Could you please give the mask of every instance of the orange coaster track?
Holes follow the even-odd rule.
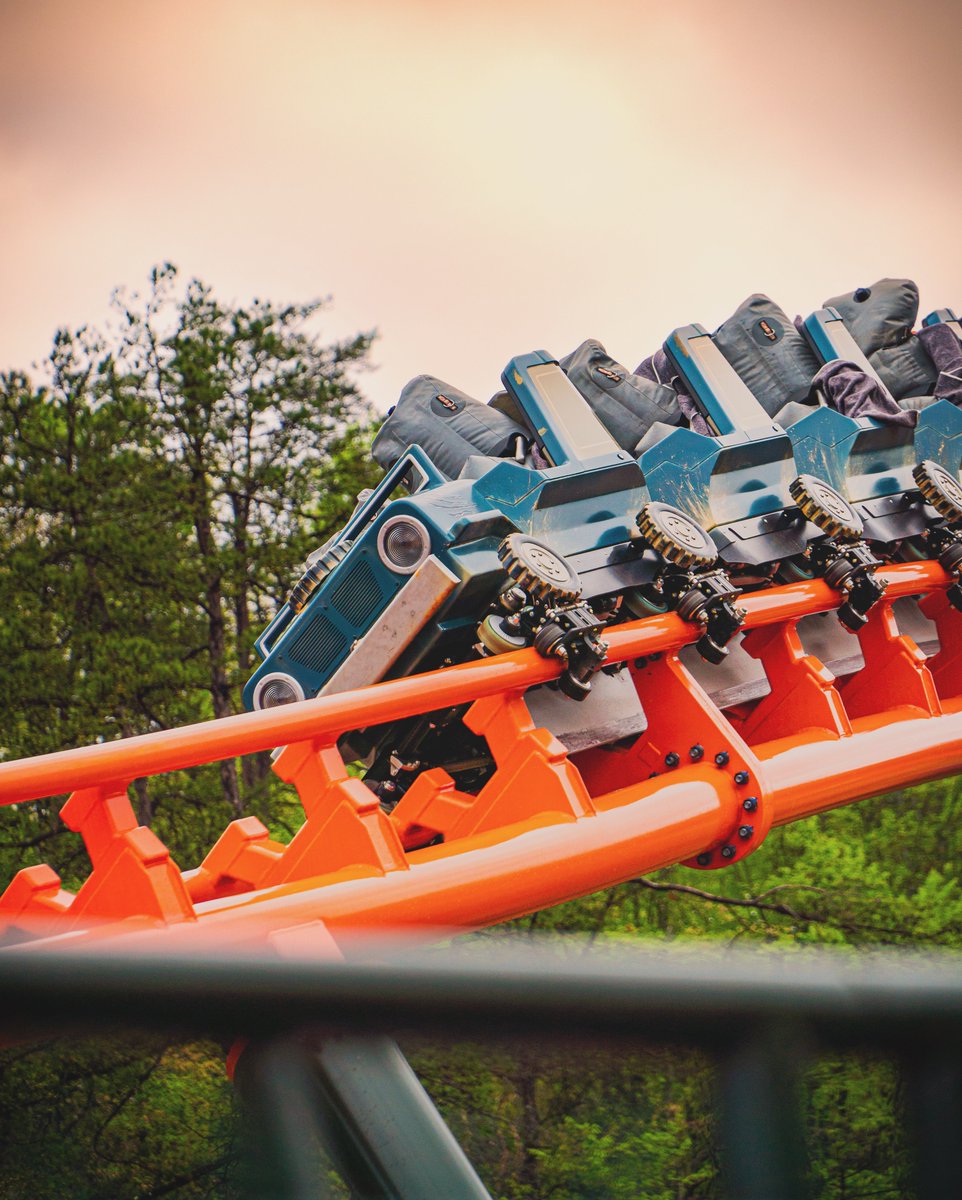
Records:
[[[0,765],[0,803],[12,804],[70,792],[62,820],[83,838],[94,869],[76,894],[65,891],[53,870],[44,864],[19,871],[0,899],[5,927],[41,934],[38,949],[53,935],[70,933],[70,945],[124,935],[124,946],[163,938],[163,946],[249,944],[307,933],[312,946],[334,949],[340,931],[367,927],[462,928],[492,924],[616,884],[645,871],[679,862],[711,869],[737,861],[760,845],[770,827],[877,793],[962,771],[962,617],[944,598],[950,579],[935,563],[895,564],[880,572],[889,588],[859,636],[865,666],[840,681],[804,649],[796,629],[800,617],[835,608],[841,597],[818,580],[743,596],[746,650],[763,664],[771,692],[751,704],[722,713],[684,666],[677,653],[698,631],[672,614],[609,629],[609,662],[627,662],[650,724],[632,744],[568,754],[552,733],[534,726],[523,697],[526,689],[557,676],[560,664],[526,650],[279,708]],[[281,746],[274,770],[297,789],[306,821],[288,846],[274,842],[257,817],[231,823],[198,868],[182,872],[150,829],[138,827],[126,790],[134,779]],[[460,792],[442,769],[422,772],[389,816],[362,782],[348,776],[335,745],[343,731],[454,705],[470,705],[464,721],[486,738],[497,768],[477,796]],[[914,595],[938,632],[940,650],[928,659],[898,627],[891,601]]]

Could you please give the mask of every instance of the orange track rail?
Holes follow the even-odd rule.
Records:
[[[16,803],[71,792],[61,816],[84,840],[94,869],[76,895],[66,892],[49,866],[21,870],[0,899],[0,916],[11,926],[49,934],[71,933],[71,944],[120,935],[165,945],[247,943],[305,934],[314,949],[357,927],[477,927],[521,915],[680,861],[715,869],[758,848],[769,828],[847,802],[962,770],[962,618],[944,599],[949,577],[935,563],[897,564],[881,572],[889,589],[859,637],[866,666],[839,682],[800,645],[798,618],[835,607],[840,597],[819,581],[746,595],[745,648],[764,664],[772,693],[738,712],[721,713],[683,666],[676,653],[697,631],[671,614],[608,630],[609,662],[627,662],[649,719],[649,728],[628,748],[590,750],[570,758],[549,732],[532,726],[523,691],[558,675],[559,664],[526,650],[290,706],[0,765],[0,804]],[[278,845],[254,816],[232,823],[198,868],[182,873],[152,831],[137,826],[126,792],[133,779],[279,746],[285,745],[274,770],[297,788],[307,819],[289,846]],[[347,776],[334,744],[344,731],[454,705],[471,705],[464,721],[487,738],[497,768],[478,796],[459,793],[443,770],[424,771],[389,817],[362,783]],[[941,650],[929,660],[897,628],[890,601],[923,594],[922,608],[936,624]]]

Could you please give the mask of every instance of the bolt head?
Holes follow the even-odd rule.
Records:
[[[680,761],[679,755],[674,752],[669,752],[665,757],[665,763],[667,767],[672,768],[677,766]]]
[[[743,785],[748,783],[750,777],[747,771],[742,770],[735,773],[734,778],[736,784]]]
[[[755,812],[758,806],[758,801],[756,797],[752,796],[744,799],[742,806],[745,812]]]
[[[730,859],[735,856],[736,850],[735,845],[727,844],[721,848],[721,854],[723,858]]]
[[[715,763],[719,766],[724,766],[728,764],[730,757],[728,751],[721,751],[715,755]]]
[[[691,747],[689,752],[690,758],[694,761],[700,760],[704,754],[704,749],[700,744],[696,744]]]
[[[746,824],[739,827],[738,835],[741,839],[745,840],[749,838],[753,835],[753,826]]]

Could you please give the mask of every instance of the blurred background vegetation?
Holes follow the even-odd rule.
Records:
[[[323,303],[228,305],[167,264],[154,270],[144,294],[117,291],[105,329],[60,330],[35,378],[16,370],[0,375],[0,758],[16,758],[238,712],[256,637],[283,599],[306,554],[343,524],[359,491],[378,476],[366,450],[376,423],[361,388],[373,333],[334,343],[322,340]],[[884,797],[773,831],[757,854],[720,873],[666,870],[485,934],[563,932],[599,937],[752,941],[791,949],[802,944],[956,946],[962,944],[962,894],[959,883],[962,787],[954,780]],[[706,1199],[722,1194],[711,1131],[710,1072],[699,1057],[658,1050],[615,1058],[421,1045],[407,1047],[423,1080],[495,1197]],[[112,1043],[63,1039],[48,1046],[17,1046],[0,1053],[0,1197],[230,1197],[237,1194],[237,1121],[221,1048],[153,1039]],[[889,1064],[848,1057],[822,1061],[805,1078],[814,1189],[819,1197],[883,1200],[912,1194],[900,1131],[900,1082]],[[155,829],[183,869],[197,865],[228,821],[248,812],[259,816],[279,840],[288,840],[300,822],[297,800],[271,776],[267,754],[135,783],[133,800],[141,821]],[[48,861],[74,889],[90,870],[81,844],[58,820],[60,800],[0,809],[0,866],[5,881],[22,867]]]

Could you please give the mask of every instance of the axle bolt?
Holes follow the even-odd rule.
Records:
[[[700,760],[704,754],[704,749],[700,744],[696,744],[691,747],[689,752],[690,758],[694,761]]]
[[[715,763],[720,767],[726,766],[728,764],[730,757],[728,751],[721,751],[715,755]]]
[[[739,785],[743,785],[748,783],[750,778],[749,773],[746,771],[742,770],[735,773],[734,778],[735,783]]]
[[[753,834],[753,826],[745,824],[739,827],[738,834],[739,837],[744,840],[750,838]]]
[[[696,861],[699,866],[707,866],[711,860],[711,852],[703,852],[697,856]]]
[[[758,804],[757,797],[751,796],[744,799],[742,806],[745,811],[750,813],[756,811]]]
[[[672,768],[678,766],[680,759],[678,754],[672,751],[665,755],[665,763],[667,767]]]
[[[723,858],[730,859],[735,856],[736,850],[735,845],[727,844],[721,848],[721,854]]]

